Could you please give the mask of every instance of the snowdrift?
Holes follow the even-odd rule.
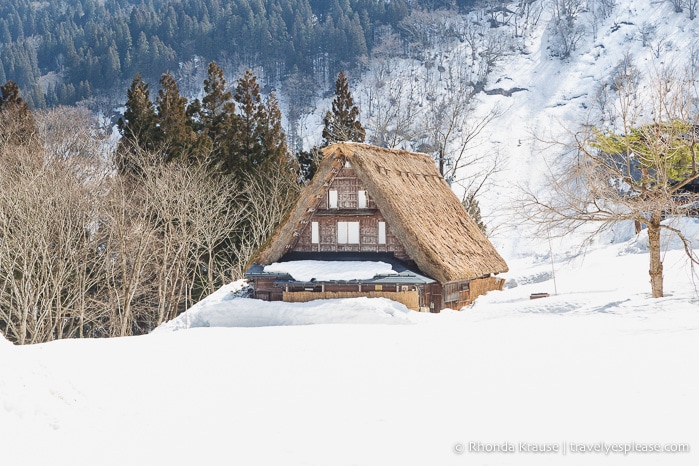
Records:
[[[403,324],[410,323],[409,316],[410,310],[401,304],[384,298],[364,298],[320,300],[302,303],[269,302],[239,297],[246,284],[243,279],[225,286],[181,315],[157,328],[154,332],[172,331],[200,327],[255,327],[320,324]]]
[[[662,224],[675,229],[680,230],[689,241],[693,249],[699,248],[699,219],[695,218],[671,218],[662,222]],[[647,230],[644,229],[634,238],[628,242],[626,246],[622,251],[624,253],[649,253],[648,236]],[[661,232],[661,248],[663,251],[674,250],[684,250],[685,246],[678,235],[664,228]]]

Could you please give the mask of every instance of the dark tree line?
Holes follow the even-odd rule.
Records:
[[[229,90],[222,70],[214,61],[208,66],[208,75],[204,83],[205,94],[201,102],[197,99],[190,102],[180,94],[178,86],[172,75],[166,73],[161,76],[160,87],[154,103],[151,99],[149,86],[139,74],[135,77],[127,93],[126,109],[118,124],[122,137],[117,150],[120,172],[133,174],[136,170],[133,160],[142,153],[157,154],[158,161],[169,162],[175,160],[206,165],[224,175],[251,175],[266,169],[269,164],[284,164],[288,162],[285,136],[281,126],[281,115],[274,93],[263,99],[256,76],[249,70],[237,82],[234,94]]]
[[[175,2],[164,0],[48,0],[40,2],[29,0],[5,0],[0,5],[0,82],[13,79],[25,92],[26,98],[33,107],[70,104],[98,93],[120,87],[139,71],[146,80],[155,81],[163,72],[175,70],[183,63],[197,56],[207,60],[225,60],[235,66],[262,66],[268,75],[278,79],[296,71],[308,75],[333,73],[352,66],[371,49],[377,29],[383,25],[396,26],[409,12],[409,7],[436,2],[396,0],[389,2],[370,0],[323,1],[313,0],[183,0]]]

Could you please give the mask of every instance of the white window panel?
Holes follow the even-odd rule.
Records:
[[[367,206],[367,200],[366,191],[362,190],[358,190],[358,209],[365,209]]]
[[[338,208],[338,191],[336,190],[329,190],[328,193],[329,194],[328,201],[329,208],[334,209]]]
[[[313,244],[318,244],[319,242],[319,223],[317,222],[312,222],[311,231],[311,236],[312,236],[311,240]]]
[[[359,244],[360,222],[338,222],[337,225],[338,225],[337,232],[338,244]]]
[[[348,244],[360,244],[360,222],[347,222],[348,232]]]
[[[338,240],[338,244],[347,244],[348,240],[348,234],[347,223],[349,222],[338,222],[337,235]]]
[[[378,222],[378,244],[386,244],[386,222]]]

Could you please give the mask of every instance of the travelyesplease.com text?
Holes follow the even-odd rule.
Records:
[[[463,443],[459,442],[453,445],[453,452],[458,455],[465,454],[486,454],[493,453],[516,454],[602,454],[606,455],[617,454],[627,455],[631,454],[662,453],[690,453],[690,445],[686,443],[652,443],[630,442],[552,442],[548,443],[532,442],[507,442],[494,443],[474,441]]]

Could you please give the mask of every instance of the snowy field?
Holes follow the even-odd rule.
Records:
[[[147,336],[105,340],[71,340],[16,348],[0,337],[0,465],[32,466],[221,465],[631,465],[699,465],[699,279],[677,242],[664,240],[665,299],[649,298],[647,237],[633,235],[627,225],[596,239],[585,255],[574,250],[580,238],[553,239],[553,265],[547,240],[527,237],[525,225],[512,225],[512,215],[501,206],[516,203],[515,185],[526,182],[540,187],[544,163],[533,134],[546,135],[585,118],[597,88],[628,50],[645,70],[653,66],[651,50],[638,39],[639,27],[648,21],[655,24],[657,41],[664,38],[663,61],[681,60],[699,34],[699,23],[673,13],[669,2],[621,0],[613,16],[600,26],[597,40],[585,39],[567,63],[548,59],[543,25],[527,45],[527,54],[513,57],[491,79],[528,90],[507,96],[480,96],[483,113],[496,104],[507,111],[484,135],[478,150],[496,150],[507,155],[507,164],[481,201],[495,246],[511,266],[505,291],[488,294],[463,311],[421,315],[385,299],[331,300],[300,304],[266,303],[236,296],[242,283],[233,283]],[[691,450],[683,453],[580,452],[587,449],[673,448],[688,444]],[[699,222],[688,219],[679,225],[694,239],[694,251],[699,254]],[[551,293],[549,298],[529,300],[535,292]],[[474,450],[511,449],[515,452],[478,452]],[[537,448],[557,451],[534,453]]]
[[[332,300],[301,304],[267,303],[235,297],[241,283],[233,283],[150,335],[110,340],[71,340],[18,348],[0,339],[0,455],[3,465],[189,465],[193,464],[298,465],[580,465],[696,465],[699,460],[699,296],[691,269],[677,243],[665,242],[666,298],[650,299],[643,235],[588,250],[587,255],[555,260],[556,295],[549,256],[512,261],[507,290],[486,295],[464,311],[418,314],[386,299]],[[689,444],[689,453],[579,453],[573,448],[672,448],[676,444]],[[699,241],[699,221],[687,220],[682,227]],[[532,292],[551,292],[550,298],[529,300]],[[471,448],[516,450],[498,453],[473,452]],[[524,452],[533,448],[559,449],[548,453]]]

